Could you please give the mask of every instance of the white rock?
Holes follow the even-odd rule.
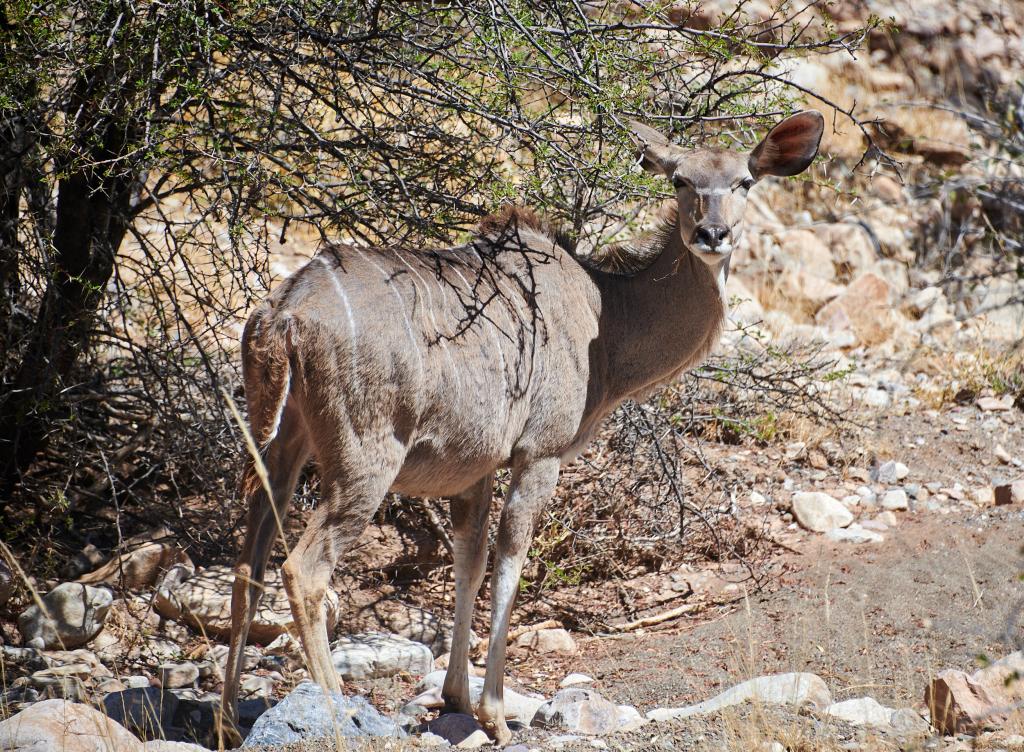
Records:
[[[861,486],[856,489],[856,494],[860,497],[862,505],[874,507],[877,502],[877,495],[869,486]]]
[[[593,683],[594,679],[586,674],[578,673],[570,673],[559,684],[560,688],[564,688],[577,685]]]
[[[167,689],[187,687],[195,684],[199,677],[199,670],[198,666],[190,662],[176,663],[164,664],[159,667],[161,682],[161,686]]]
[[[504,711],[507,720],[513,720],[526,724],[530,723],[539,707],[547,701],[543,696],[530,696],[524,695],[506,686],[504,690]],[[433,671],[425,676],[420,683],[421,694],[409,702],[410,705],[418,705],[428,708],[437,708],[443,705],[441,693],[446,671]],[[483,677],[469,676],[470,701],[475,707],[479,702],[483,689],[484,681]]]
[[[406,673],[417,676],[425,675],[433,671],[433,654],[426,645],[397,636],[380,633],[369,633],[344,637],[336,641],[332,647],[332,660],[343,680],[361,680],[391,676],[400,673]]]
[[[825,535],[832,540],[839,542],[845,542],[858,544],[862,543],[873,542],[880,543],[884,541],[884,537],[877,532],[868,529],[858,524],[854,523],[846,528],[837,528],[830,531]]]
[[[863,697],[835,703],[824,709],[823,715],[834,717],[854,725],[878,726],[882,727],[889,726],[894,709],[883,706],[871,697]]]
[[[141,752],[143,745],[132,733],[91,706],[59,699],[53,699],[36,703],[0,723],[0,750],[15,752],[112,752]]]
[[[709,700],[691,706],[676,708],[659,708],[646,713],[649,719],[657,721],[707,714],[748,701],[775,704],[809,705],[816,709],[822,709],[832,704],[830,692],[822,679],[816,675],[808,673],[786,673],[759,677],[742,683],[731,688]]]
[[[888,527],[893,528],[898,526],[899,521],[894,512],[888,510],[877,514],[876,520]]]
[[[887,461],[879,466],[877,472],[877,478],[879,483],[890,485],[897,483],[907,477],[909,473],[909,469],[904,463],[893,461]]]
[[[893,489],[886,492],[882,499],[881,506],[887,510],[904,510],[908,509],[909,500],[906,492],[902,489]]]
[[[826,532],[835,528],[848,526],[854,520],[851,512],[840,502],[831,496],[821,492],[798,492],[792,496],[792,510],[797,521],[804,527],[815,532]]]
[[[112,593],[108,589],[73,583],[62,583],[41,598],[47,613],[34,604],[21,613],[18,619],[19,629],[26,643],[41,644],[43,648],[74,648],[86,644],[99,633],[113,601]]]

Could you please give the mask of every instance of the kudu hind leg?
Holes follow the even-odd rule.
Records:
[[[451,510],[453,529],[453,551],[456,598],[452,642],[448,667],[442,691],[446,710],[473,715],[470,700],[467,664],[472,617],[475,602],[486,568],[487,550],[488,514],[492,499],[494,475],[490,474],[460,495],[452,499]]]
[[[557,483],[560,464],[557,458],[534,462],[513,470],[512,486],[502,511],[497,539],[491,584],[492,604],[491,624],[483,694],[477,712],[478,719],[499,745],[505,745],[512,739],[505,719],[503,703],[504,675],[507,637],[511,612],[519,587],[521,573],[533,536],[535,518],[542,504],[549,499]]]
[[[264,458],[273,499],[269,500],[262,484],[250,496],[245,540],[235,566],[231,606],[232,625],[228,658],[225,671],[222,704],[223,723],[222,730],[230,736],[238,732],[233,727],[237,722],[237,696],[244,649],[251,624],[257,611],[265,577],[266,564],[279,531],[278,520],[285,516],[299,476],[309,454],[305,436],[296,418],[286,416],[277,437],[269,446]]]
[[[386,470],[375,478],[359,479],[326,472],[322,482],[322,498],[300,539],[282,567],[283,579],[298,634],[306,655],[307,667],[311,676],[326,692],[340,691],[341,683],[331,658],[324,608],[324,598],[338,559],[361,533],[379,506],[400,466],[398,463],[384,463]]]

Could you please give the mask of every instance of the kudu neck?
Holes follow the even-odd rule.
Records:
[[[658,236],[663,245],[655,261],[647,268],[630,277],[606,277],[601,284],[602,310],[602,333],[608,355],[608,385],[615,397],[624,398],[668,380],[682,370],[696,365],[717,341],[726,313],[725,284],[728,273],[728,257],[714,269],[685,248],[677,227]]]

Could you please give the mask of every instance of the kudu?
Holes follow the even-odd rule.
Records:
[[[538,510],[553,493],[561,465],[581,452],[605,416],[625,399],[642,396],[701,361],[716,342],[727,310],[724,292],[732,246],[740,232],[747,191],[761,177],[800,174],[816,156],[824,121],[816,112],[801,112],[778,123],[749,155],[718,149],[683,150],[649,127],[632,123],[646,170],[670,178],[676,190],[676,208],[659,232],[618,248],[620,256],[643,251],[655,260],[630,276],[598,270],[565,248],[530,211],[513,210],[484,221],[474,242],[435,253],[350,246],[326,248],[287,280],[250,316],[242,340],[243,373],[252,433],[262,452],[271,499],[249,469],[248,532],[236,566],[232,600],[232,628],[222,707],[222,729],[233,739],[242,651],[256,607],[269,553],[303,465],[314,455],[321,475],[322,499],[283,565],[283,579],[311,677],[329,692],[341,689],[331,658],[323,602],[336,562],[362,531],[388,492],[450,498],[456,598],[451,654],[442,693],[448,709],[473,714],[468,690],[467,657],[472,610],[486,567],[488,517],[495,469],[511,468],[511,487],[501,512],[491,584],[492,610],[485,683],[476,716],[499,744],[511,739],[503,711],[503,676],[510,615]]]

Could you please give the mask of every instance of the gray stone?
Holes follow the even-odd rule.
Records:
[[[483,729],[474,717],[463,713],[448,713],[439,716],[428,723],[427,730],[453,745],[458,745],[473,734]]]
[[[903,489],[894,489],[886,492],[881,501],[881,506],[887,510],[904,510],[908,509],[909,501],[907,494]]]
[[[0,557],[0,609],[5,605],[15,590],[15,580],[13,572],[5,561]]]
[[[268,697],[272,695],[274,682],[273,677],[267,676],[249,675],[241,677],[239,688],[241,697]]]
[[[808,673],[785,673],[759,677],[743,682],[708,700],[691,706],[676,708],[659,708],[648,712],[647,717],[654,721],[708,714],[724,708],[749,701],[767,704],[790,704],[798,706],[808,705],[815,709],[822,709],[832,704],[830,692],[822,679],[816,675]]]
[[[901,708],[893,711],[890,720],[890,724],[896,731],[904,733],[922,733],[927,732],[930,728],[930,724],[918,713],[910,708]]]
[[[346,738],[361,737],[400,737],[405,735],[394,721],[382,715],[362,697],[347,697],[340,693],[327,696],[317,684],[304,680],[286,698],[258,718],[242,747],[247,748],[262,745],[282,745],[309,739],[333,738],[336,734]]]
[[[182,663],[170,663],[164,664],[159,667],[161,684],[165,689],[186,687],[193,686],[199,678],[200,674],[199,668],[196,664],[189,662]]]
[[[909,475],[909,470],[907,466],[901,462],[891,461],[887,461],[879,466],[876,473],[877,481],[882,484],[891,485],[897,483],[905,478]]]
[[[433,654],[426,645],[397,636],[379,633],[367,633],[340,638],[332,647],[332,658],[335,668],[344,680],[363,680],[391,676],[402,672],[418,676],[426,675],[433,670]]]
[[[820,492],[798,492],[793,495],[792,502],[793,513],[798,523],[806,529],[816,532],[824,532],[849,525],[853,519],[852,513],[839,501],[827,494]]]
[[[26,644],[41,645],[45,649],[70,649],[86,644],[100,632],[114,597],[109,590],[75,583],[62,583],[41,598],[45,612],[35,603],[20,614],[17,624]]]
[[[561,730],[569,732],[594,736],[612,733],[620,728],[618,707],[593,690],[578,688],[567,688],[559,691],[555,696],[539,707],[530,725],[551,730]]]
[[[128,689],[106,695],[102,702],[102,707],[107,716],[144,739],[164,738],[171,727],[179,701],[177,697],[156,687],[141,687]]]

